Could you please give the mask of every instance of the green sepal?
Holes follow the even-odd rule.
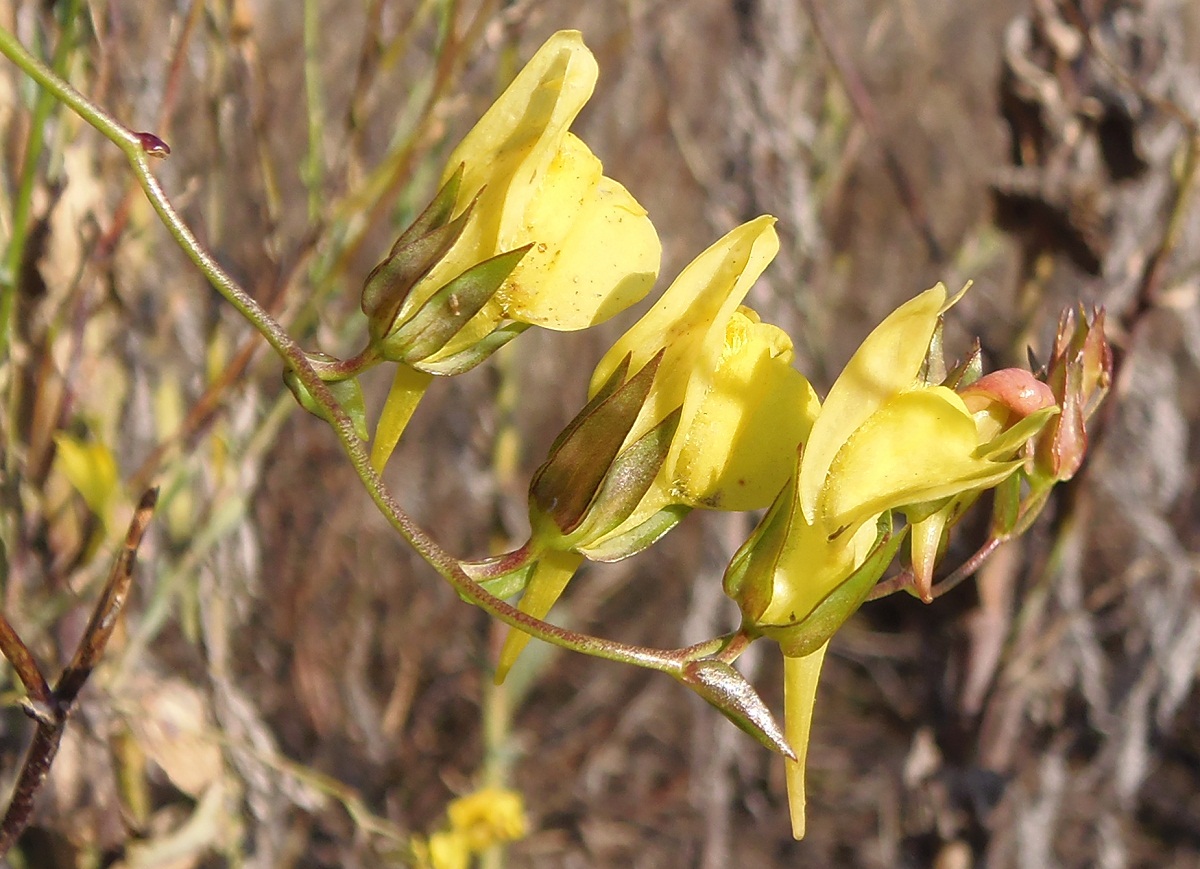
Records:
[[[944,320],[943,316],[938,316],[932,332],[928,349],[917,375],[917,380],[924,384],[941,383],[946,377],[946,370],[944,358]]]
[[[971,351],[966,358],[947,373],[941,384],[952,390],[960,391],[980,379],[983,374],[983,366],[981,346],[979,340],[975,338]]]
[[[617,536],[609,538],[595,546],[581,546],[580,549],[590,561],[606,563],[619,561],[642,551],[655,543],[682,521],[691,511],[692,507],[680,504],[673,504],[664,508],[636,527]]]
[[[1028,441],[1039,433],[1046,425],[1050,419],[1060,413],[1060,409],[1055,405],[1051,405],[1030,414],[1012,425],[991,441],[979,447],[975,452],[976,457],[995,462],[1002,462],[1002,457],[1013,456]]]
[[[631,515],[645,496],[657,476],[668,454],[682,414],[682,407],[676,409],[651,430],[618,454],[604,478],[584,521],[573,536],[583,540],[597,540],[615,529]]]
[[[369,436],[363,393],[357,377],[326,381],[326,385],[336,401],[352,421],[355,433],[361,440],[367,440]],[[283,377],[284,381],[302,407],[310,413],[332,424],[333,420],[316,401],[308,390],[299,380],[291,368],[284,370]],[[314,354],[325,361],[332,359],[324,354]]]
[[[794,761],[797,757],[781,728],[762,699],[746,679],[728,663],[712,659],[703,659],[685,664],[678,679],[719,711],[729,720],[764,746]]]
[[[530,248],[532,244],[503,253],[476,264],[438,290],[407,320],[383,339],[380,345],[382,358],[415,366],[422,360],[442,350],[495,294]]]
[[[626,354],[610,375],[582,409],[563,429],[554,439],[547,454],[551,457],[571,438],[581,425],[593,415],[598,407],[605,402],[625,383],[631,361],[632,354]],[[531,490],[538,480],[539,468],[531,482]]]
[[[441,260],[461,235],[475,203],[471,203],[456,220],[449,220],[458,196],[463,170],[461,165],[425,209],[397,240],[386,258],[375,267],[365,280],[361,298],[361,309],[368,318],[369,332],[372,342],[381,341],[391,330],[396,318],[413,286]]]
[[[531,323],[511,322],[498,327],[481,340],[465,349],[434,361],[427,359],[416,363],[411,367],[439,376],[454,376],[470,370],[485,361],[494,353],[519,335],[531,328]]]
[[[747,623],[753,624],[767,610],[774,593],[774,574],[791,526],[797,503],[797,485],[794,477],[786,483],[750,537],[737,551],[726,570],[723,580],[725,594],[737,603]]]
[[[391,253],[393,254],[403,247],[409,245],[432,231],[449,223],[460,191],[465,168],[464,164],[460,163],[456,170],[439,190],[432,201],[401,235],[394,244]]]
[[[798,658],[807,656],[822,647],[853,613],[857,611],[892,561],[907,532],[907,526],[898,534],[892,534],[890,511],[879,519],[879,534],[875,546],[862,564],[844,581],[835,588],[806,616],[796,624],[784,626],[756,626],[756,630],[778,642],[785,656]]]
[[[559,534],[565,537],[577,529],[583,521],[593,500],[644,405],[663,355],[661,350],[636,374],[601,401],[592,400],[569,425],[567,430],[554,444],[546,461],[534,474],[530,487],[530,507],[536,529],[538,516],[548,518]]]
[[[993,504],[991,529],[993,536],[1000,538],[1006,537],[1014,530],[1020,515],[1020,498],[1022,483],[1022,474],[1014,473],[996,486],[993,492]]]

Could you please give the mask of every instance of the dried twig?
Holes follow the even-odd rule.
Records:
[[[36,797],[44,783],[61,741],[69,713],[81,689],[102,655],[127,598],[138,549],[155,507],[158,491],[155,487],[144,494],[131,521],[122,549],[114,563],[104,588],[71,661],[51,690],[28,649],[4,616],[0,613],[0,649],[13,666],[28,692],[22,707],[36,723],[36,729],[0,828],[0,859],[6,854],[28,824]]]

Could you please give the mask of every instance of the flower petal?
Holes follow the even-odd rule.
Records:
[[[945,287],[939,284],[903,305],[891,314],[865,339],[831,389],[807,443],[800,471],[800,499],[803,512],[811,523],[815,518],[818,498],[836,455],[850,435],[893,395],[912,386],[927,352],[930,340],[946,299]]]
[[[563,147],[543,181],[539,196],[530,206],[521,237],[538,242],[500,293],[508,317],[559,331],[582,329],[603,321],[641,300],[655,283],[661,257],[661,244],[646,211],[621,184],[602,175],[600,161],[573,135],[567,134]]]
[[[595,391],[627,354],[631,354],[630,370],[637,370],[662,348],[667,348],[658,380],[643,415],[630,437],[634,440],[683,403],[693,371],[703,366],[705,356],[719,359],[725,341],[726,323],[779,248],[778,237],[773,227],[776,218],[763,216],[739,226],[708,248],[687,266],[659,300],[604,356],[593,374],[591,390]],[[687,408],[679,426],[683,431],[690,423]]]
[[[559,31],[545,42],[452,153],[447,163],[446,178],[461,164],[465,166],[459,203],[467,203],[486,186],[479,210],[490,214],[494,225],[493,236],[501,247],[515,247],[508,235],[523,224],[526,210],[556,154],[562,138],[592,94],[598,77],[598,65],[578,31]],[[503,203],[503,211],[487,207],[484,198]],[[506,177],[517,182],[509,190],[495,180]],[[523,170],[520,178],[512,178],[518,165]]]
[[[818,502],[819,514],[830,527],[854,526],[888,509],[949,497],[967,490],[995,485],[1021,465],[1021,461],[995,462],[975,457],[979,446],[975,420],[957,395],[942,386],[903,392],[888,401],[854,432],[831,464],[827,483]]]
[[[741,511],[765,508],[770,504],[795,467],[797,446],[807,438],[820,405],[816,393],[805,377],[791,366],[791,339],[778,327],[760,322],[754,312],[744,308],[734,313],[727,326],[721,358],[710,378],[694,377],[687,390],[683,414],[691,423],[674,442],[667,463],[677,497],[685,503],[716,509]]]

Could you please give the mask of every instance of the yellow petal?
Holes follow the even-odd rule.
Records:
[[[933,599],[932,593],[933,575],[946,525],[950,517],[952,507],[937,511],[923,519],[912,523],[910,534],[912,558],[913,586],[919,598],[926,603],[931,603]]]
[[[480,341],[506,319],[568,331],[596,324],[641,299],[654,284],[662,248],[645,211],[621,185],[603,176],[600,162],[568,128],[593,91],[599,70],[577,31],[561,31],[546,42],[451,155],[444,177],[464,167],[455,216],[460,214],[474,201],[473,213],[452,249],[411,292],[398,318],[404,320],[442,286],[472,266],[495,255],[536,243],[496,295],[433,361],[452,355]]]
[[[785,736],[797,755],[797,761],[785,760],[787,789],[793,837],[798,841],[804,837],[806,830],[806,761],[817,688],[824,657],[828,647],[827,643],[814,653],[800,658],[784,657],[784,672]]]
[[[757,622],[762,625],[787,626],[802,622],[826,596],[849,578],[868,556],[875,544],[877,536],[873,521],[864,522],[855,530],[837,534],[837,529],[821,523],[815,526],[807,522],[802,513],[795,510],[784,546],[775,568],[771,600]]]
[[[620,183],[602,176],[600,163],[580,140],[568,133],[563,147],[543,181],[539,196],[531,205],[521,237],[538,243],[521,261],[500,294],[508,316],[522,322],[560,330],[582,329],[603,321],[641,300],[654,284],[661,259],[661,244],[645,210]]]
[[[631,357],[630,372],[639,371],[661,348],[666,350],[648,404],[628,437],[631,443],[683,404],[693,372],[704,367],[714,371],[723,351],[727,324],[757,278],[779,249],[773,217],[763,216],[735,228],[692,261],[645,316],[614,344],[602,359],[593,374],[590,393],[594,394],[628,353]],[[689,420],[681,419],[680,429],[687,427]]]
[[[550,550],[540,557],[534,569],[534,573],[519,602],[519,609],[535,618],[544,619],[561,595],[582,561],[582,556],[576,553]],[[496,684],[501,684],[531,638],[529,634],[510,626],[507,632],[494,677]]]
[[[598,76],[598,66],[578,31],[560,31],[548,39],[452,153],[444,173],[443,184],[462,163],[464,167],[460,200],[463,207],[486,185],[486,196],[503,203],[502,211],[487,215],[495,224],[494,236],[502,246],[517,247],[507,235],[522,225],[528,204],[555,156],[564,135],[593,92]],[[519,178],[512,178],[518,166],[522,170]],[[503,189],[513,180],[517,182],[511,190]]]
[[[449,254],[414,288],[400,313],[401,320],[427,300],[431,294],[471,266],[501,252],[516,249],[531,240],[522,236],[529,203],[538,194],[571,124],[593,92],[599,67],[577,31],[562,31],[550,37],[452,153],[442,178],[444,184],[462,165],[463,173],[454,214],[456,218],[475,200],[474,212]],[[498,317],[498,306],[493,306],[492,314]]]
[[[668,458],[666,470],[673,482],[675,497],[687,505],[741,511],[766,508],[794,470],[797,446],[806,438],[820,406],[815,391],[804,376],[791,366],[791,339],[778,327],[760,322],[752,310],[741,307],[727,323],[722,355],[711,377],[694,377],[687,388],[682,419],[689,421],[685,430],[682,422]]]
[[[899,307],[865,339],[831,389],[806,445],[800,472],[800,498],[802,511],[811,523],[815,517],[818,497],[834,458],[850,435],[893,395],[912,386],[927,352],[930,339],[946,299],[945,287],[939,284]]]
[[[831,464],[825,488],[818,503],[820,514],[830,527],[854,526],[888,509],[945,498],[972,489],[995,485],[1015,470],[1022,462],[994,462],[975,457],[979,445],[975,420],[957,395],[942,386],[903,392],[885,403],[851,435]]]

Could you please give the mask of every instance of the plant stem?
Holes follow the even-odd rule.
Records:
[[[0,52],[123,151],[143,191],[174,240],[222,296],[262,335],[327,414],[340,445],[378,509],[415,551],[455,588],[459,596],[509,625],[552,644],[584,654],[665,672],[678,677],[687,655],[681,650],[661,650],[621,643],[571,631],[534,619],[487,592],[464,572],[460,564],[409,517],[383,483],[350,419],[310,364],[304,352],[276,320],[227,273],[203,247],[177,212],[150,168],[150,156],[163,156],[170,151],[155,135],[130,130],[59,77],[25,49],[12,33],[0,26]]]

